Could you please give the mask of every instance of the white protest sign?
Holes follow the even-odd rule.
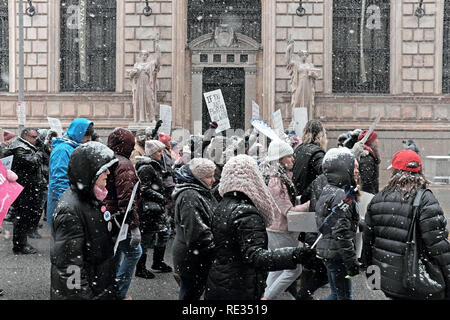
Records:
[[[283,121],[281,113],[281,109],[278,109],[277,111],[272,114],[272,118],[275,132],[281,137],[283,135],[284,131]]]
[[[60,137],[64,134],[63,133],[62,125],[59,119],[55,118],[47,117],[48,121],[49,124],[51,129],[57,132],[59,137]]]
[[[19,102],[21,101],[17,102],[17,106],[16,110],[18,119],[18,125],[25,125],[26,123],[26,103],[24,102]]]
[[[361,195],[359,201],[359,211],[360,219],[363,220],[367,211],[367,208],[370,202],[374,196],[373,194],[362,191],[360,191]],[[356,249],[357,257],[359,258],[361,257],[363,241],[362,240],[362,234],[361,229],[360,231],[358,226],[358,231],[356,234]]]
[[[204,97],[207,104],[208,110],[212,121],[217,123],[218,126],[215,133],[218,133],[231,128],[224,99],[223,98],[222,91],[219,89],[214,91],[204,93]]]
[[[14,156],[12,155],[1,159],[0,160],[3,164],[8,170],[11,170],[13,159]]]
[[[300,108],[294,108],[293,110],[294,128],[294,132],[295,130],[297,136],[300,137],[302,136],[303,130],[306,125],[307,121],[308,121],[307,108],[302,107]]]
[[[128,213],[131,208],[134,201],[137,189],[139,185],[139,180],[135,185],[133,189],[132,194],[125,213],[119,234],[114,247],[114,254],[115,256],[119,243],[127,238],[128,229],[129,225],[125,223]]]
[[[252,119],[260,119],[260,108],[258,104],[254,101],[252,101]]]
[[[172,118],[172,107],[167,105],[160,105],[160,120],[162,120],[163,121],[159,130],[159,133],[171,134]]]

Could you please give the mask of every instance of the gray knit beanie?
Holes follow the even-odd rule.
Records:
[[[165,145],[161,142],[157,140],[147,140],[145,143],[145,151],[147,156],[150,156],[154,154],[154,153],[165,149]]]
[[[216,169],[216,166],[213,161],[210,160],[205,158],[193,158],[189,163],[189,168],[195,177],[196,178],[201,181],[208,176]]]

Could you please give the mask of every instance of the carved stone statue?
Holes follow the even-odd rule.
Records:
[[[291,108],[296,108],[305,107],[311,115],[311,108],[314,107],[315,89],[315,80],[319,77],[317,72],[321,70],[313,67],[315,65],[305,62],[309,55],[307,51],[300,51],[296,57],[294,54],[294,43],[290,37],[289,37],[286,55],[287,70],[288,70],[290,77],[290,83],[292,91]]]
[[[157,75],[160,69],[161,59],[161,53],[158,41],[156,41],[156,53],[154,59],[147,61],[149,55],[149,51],[143,50],[139,53],[139,57],[140,61],[136,62],[133,68],[128,71],[132,84],[133,103],[134,111],[134,122],[146,122],[155,123],[155,109],[157,105],[157,92],[156,83]]]
[[[230,47],[235,46],[236,42],[236,38],[235,33],[232,27],[231,27],[226,24],[221,24],[220,26],[216,27],[214,34],[214,43],[216,47]]]

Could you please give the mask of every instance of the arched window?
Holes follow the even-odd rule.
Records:
[[[0,0],[0,91],[9,91],[9,32],[8,9],[8,0]]]
[[[444,28],[443,51],[443,70],[442,89],[443,93],[450,93],[450,35],[450,0],[445,0],[444,11]]]
[[[78,91],[115,91],[116,39],[116,0],[61,0],[61,16],[60,83],[61,91],[71,92]]]
[[[333,0],[333,92],[338,93],[389,93],[390,81],[390,0]]]
[[[221,24],[227,24],[232,27],[235,32],[238,32],[250,37],[261,43],[261,1],[257,0],[209,0],[207,4],[205,0],[190,0],[188,3],[188,41],[192,41],[202,35],[209,33],[214,32],[217,26]]]

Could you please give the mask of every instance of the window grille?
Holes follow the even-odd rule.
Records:
[[[340,0],[333,2],[333,92],[338,93],[389,93],[390,81],[390,0]]]
[[[61,91],[73,92],[80,91],[115,91],[116,37],[116,0],[61,0],[61,50],[60,54],[61,60],[60,73]]]

